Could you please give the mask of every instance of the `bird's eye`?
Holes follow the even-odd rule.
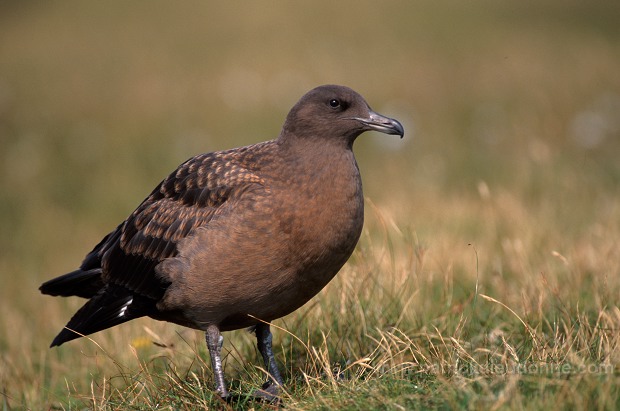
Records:
[[[341,107],[340,106],[341,104],[339,100],[337,99],[331,99],[329,102],[330,107],[335,108]]]

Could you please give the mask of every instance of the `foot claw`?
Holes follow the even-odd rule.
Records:
[[[280,389],[278,385],[270,381],[264,383],[261,389],[257,389],[252,394],[256,399],[274,404],[280,402]]]

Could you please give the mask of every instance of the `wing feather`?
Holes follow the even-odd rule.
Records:
[[[88,334],[146,315],[153,315],[157,313],[156,303],[163,295],[169,284],[155,274],[155,268],[164,260],[176,255],[179,242],[191,235],[197,228],[207,225],[224,205],[241,197],[248,190],[259,187],[268,190],[260,176],[261,161],[273,161],[271,154],[260,157],[263,148],[270,152],[272,141],[226,151],[200,155],[188,160],[158,185],[127,219],[101,240],[85,258],[79,269],[44,283],[40,288],[43,293],[64,296],[76,295],[90,299],[74,316],[51,345],[58,345],[84,334]],[[234,202],[229,209],[234,213]]]
[[[207,225],[224,203],[246,191],[248,187],[257,184],[263,184],[263,180],[253,171],[244,166],[244,151],[229,151],[205,154],[192,158],[184,163],[168,177],[162,181],[124,223],[106,237],[87,257],[83,265],[88,261],[91,266],[96,260],[103,269],[102,273],[104,282],[122,286],[136,293],[156,299],[161,298],[168,284],[160,284],[155,274],[155,267],[165,259],[175,256],[177,252],[177,245],[180,241],[193,233],[196,228]]]

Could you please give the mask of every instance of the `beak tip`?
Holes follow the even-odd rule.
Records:
[[[393,123],[393,128],[395,132],[394,134],[395,134],[399,135],[401,139],[404,137],[404,128],[400,122],[396,120],[392,119],[391,119]]]

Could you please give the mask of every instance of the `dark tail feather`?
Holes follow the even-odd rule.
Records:
[[[146,312],[139,308],[144,305],[138,301],[134,307],[134,297],[130,291],[120,287],[112,286],[108,286],[99,293],[78,310],[65,327],[56,337],[52,342],[50,347],[58,346],[68,341],[106,329],[136,318],[146,315]]]
[[[42,284],[39,289],[42,293],[54,296],[77,296],[85,298],[93,298],[104,286],[101,277],[101,268],[94,268],[94,269],[83,271],[79,269],[69,273],[50,280]]]

